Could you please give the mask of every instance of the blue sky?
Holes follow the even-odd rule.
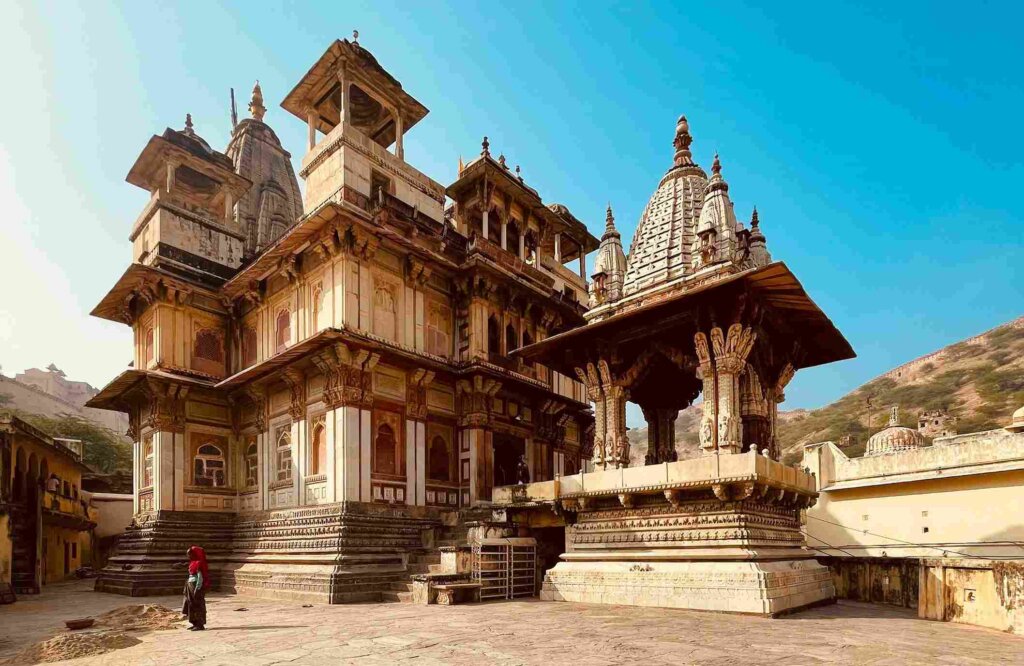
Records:
[[[695,159],[707,169],[716,150],[741,220],[756,203],[772,255],[786,262],[855,347],[858,359],[800,372],[787,392],[787,407],[819,407],[899,363],[1023,314],[1021,164],[1024,156],[1021,9],[1010,3],[877,3],[770,3],[771,10],[735,3],[499,3],[325,2],[273,8],[267,3],[16,3],[0,0],[0,55],[5,63],[5,100],[0,105],[0,358],[5,375],[54,361],[72,377],[103,385],[131,359],[128,329],[85,316],[130,262],[129,231],[147,196],[123,179],[148,137],[193,115],[196,130],[215,146],[225,148],[229,132],[228,88],[234,86],[243,111],[254,79],[262,81],[270,123],[299,160],[306,128],[277,104],[332,40],[360,30],[360,40],[431,112],[406,138],[406,160],[442,183],[454,180],[459,156],[475,156],[484,134],[549,202],[563,202],[599,234],[609,200],[625,240],[631,237],[640,212],[671,160],[674,121],[683,112],[690,119]]]

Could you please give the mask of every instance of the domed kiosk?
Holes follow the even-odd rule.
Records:
[[[925,438],[918,430],[912,428],[899,425],[899,419],[898,406],[894,406],[891,411],[890,417],[887,427],[871,436],[867,443],[865,455],[872,456],[920,448],[927,445]]]
[[[526,488],[525,498],[546,494],[575,527],[560,561],[546,576],[541,597],[547,599],[773,614],[833,599],[834,590],[828,570],[815,561],[800,529],[800,512],[818,497],[812,476],[780,462],[776,434],[777,406],[784,398],[784,389],[797,370],[855,356],[851,347],[782,262],[772,262],[755,210],[748,227],[737,220],[720,159],[715,155],[710,179],[692,158],[689,122],[681,116],[676,125],[673,163],[660,180],[640,218],[625,265],[621,291],[615,274],[622,267],[621,244],[610,213],[602,241],[586,324],[528,346],[518,354],[581,380],[596,411],[590,472],[559,478],[554,489]],[[673,433],[675,416],[703,394],[698,457],[677,461]],[[631,468],[625,418],[626,401],[639,405],[648,420],[648,451],[644,466]]]

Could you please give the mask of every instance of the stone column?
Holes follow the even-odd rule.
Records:
[[[501,226],[501,235],[500,239],[501,243],[501,248],[507,250],[507,228],[508,224],[506,215],[506,219],[503,219]]]
[[[575,372],[586,390],[588,398],[594,405],[595,413],[595,429],[592,462],[595,469],[600,470],[605,469],[606,450],[605,452],[607,423],[606,402],[596,367],[592,363],[587,365],[586,369],[579,367],[575,368]]]
[[[554,260],[556,264],[561,264],[562,255],[561,250],[561,233],[554,233]]]
[[[307,150],[311,151],[316,146],[316,136],[317,112],[314,107],[310,106],[307,110],[308,137],[307,146]]]
[[[698,359],[697,378],[701,380],[703,385],[702,392],[703,398],[701,420],[698,432],[700,445],[703,455],[713,454],[717,447],[717,423],[716,419],[717,405],[717,395],[714,366],[707,337],[703,332],[697,332],[694,337],[696,351]]]
[[[579,274],[581,278],[586,279],[586,273],[585,256],[582,245],[580,245],[579,252]]]
[[[525,260],[525,256],[526,252],[525,247],[525,230],[520,233],[519,240],[518,257]]]
[[[166,185],[165,183],[166,190],[169,194],[174,189],[176,172],[177,165],[173,162],[168,162],[166,165]]]
[[[175,433],[168,430],[160,430],[152,433],[154,453],[153,488],[153,510],[175,510],[175,457],[174,453]],[[183,484],[185,479],[178,479]]]
[[[403,121],[400,111],[395,109],[394,113],[396,129],[396,144],[395,155],[399,160],[404,160],[404,151],[403,136],[404,132]]]
[[[717,444],[720,451],[727,453],[740,453],[742,449],[742,435],[740,377],[746,367],[746,360],[756,340],[756,335],[751,328],[737,323],[730,326],[727,334],[723,335],[721,328],[716,327],[711,330],[711,339],[715,357],[715,370],[717,377]]]
[[[482,214],[482,235],[485,239],[489,239],[489,210],[485,207]]]
[[[339,104],[339,125],[344,123],[350,119],[350,98],[349,89],[350,83],[347,77],[346,67],[343,63],[336,74],[339,82],[339,91],[340,95]]]

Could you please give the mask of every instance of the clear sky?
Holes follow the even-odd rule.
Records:
[[[718,150],[739,218],[746,220],[755,203],[773,256],[785,261],[851,342],[859,358],[799,373],[787,392],[787,407],[819,407],[899,363],[1018,316],[1024,311],[1021,183],[1024,179],[1022,11],[1017,3],[766,3],[768,10],[737,3],[543,3],[323,2],[273,8],[269,3],[23,2],[0,1],[0,54],[4,67],[0,122],[0,362],[6,375],[54,362],[71,376],[101,386],[126,367],[131,355],[128,328],[86,316],[132,259],[127,236],[148,195],[123,180],[150,135],[183,126],[186,111],[211,145],[224,149],[229,135],[228,90],[234,86],[242,114],[254,80],[260,79],[269,111],[266,118],[298,160],[304,147],[305,126],[281,110],[278,103],[333,39],[360,30],[360,42],[432,112],[406,138],[406,160],[443,184],[455,179],[458,158],[476,155],[484,134],[549,202],[563,202],[598,235],[610,200],[625,241],[671,159],[674,122],[682,112],[690,119],[695,159],[707,169]]]

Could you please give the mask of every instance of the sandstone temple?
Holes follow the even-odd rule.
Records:
[[[97,590],[142,595],[180,590],[178,563],[190,543],[206,546],[221,589],[331,603],[366,600],[456,601],[465,591],[485,600],[539,594],[543,599],[674,607],[775,615],[835,599],[834,577],[805,540],[806,511],[818,502],[822,469],[782,464],[775,422],[788,383],[798,370],[854,357],[853,349],[785,264],[772,258],[755,208],[746,223],[738,218],[718,155],[707,172],[695,161],[687,118],[666,129],[666,163],[626,254],[610,204],[600,239],[564,205],[550,202],[483,139],[478,157],[460,165],[456,181],[443,186],[405,161],[403,139],[429,112],[356,40],[337,40],[285,96],[282,107],[309,128],[299,172],[269,124],[260,84],[223,153],[202,140],[190,121],[150,138],[126,180],[151,194],[131,230],[132,263],[92,313],[133,328],[135,362],[87,404],[128,414],[134,449],[134,522],[97,582]],[[677,460],[674,425],[678,412],[698,400],[702,406],[698,457]],[[649,425],[645,465],[629,468],[626,402],[639,404]],[[879,435],[878,447],[915,448],[900,431]],[[586,277],[586,255],[597,251],[590,282]]]

